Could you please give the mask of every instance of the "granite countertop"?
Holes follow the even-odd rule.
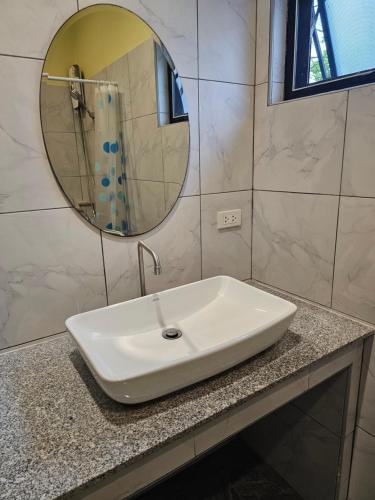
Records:
[[[153,451],[227,411],[350,344],[373,333],[373,327],[262,286],[255,285],[292,301],[299,307],[290,329],[281,340],[271,348],[246,362],[220,375],[155,401],[135,406],[124,406],[109,399],[97,385],[73,343],[67,335],[17,350],[3,353],[0,357],[0,499],[50,499],[69,494],[78,488],[85,488],[91,481],[97,481],[142,458]]]

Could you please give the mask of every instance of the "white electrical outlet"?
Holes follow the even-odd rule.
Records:
[[[241,226],[241,209],[234,209],[236,210],[223,211],[217,212],[217,228],[220,229],[225,229],[227,228]]]

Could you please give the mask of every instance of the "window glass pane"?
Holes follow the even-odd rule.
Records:
[[[187,112],[186,108],[185,97],[183,93],[181,83],[179,78],[175,75],[173,71],[171,73],[171,83],[172,87],[171,90],[172,94],[172,98],[173,118],[183,117],[187,116]]]
[[[287,71],[286,85],[289,85],[288,80],[292,76],[292,91],[318,85],[326,82],[333,86],[335,81],[339,82],[341,77],[359,78],[363,85],[367,72],[375,69],[375,0],[289,0],[289,19],[294,21],[288,27],[286,67]],[[293,76],[287,62],[293,58]]]
[[[328,25],[336,67],[337,76],[342,76],[375,68],[375,0],[325,0],[324,4],[326,10]]]
[[[325,33],[323,29],[321,15],[320,13],[318,0],[314,0],[313,5],[313,11],[311,19],[311,27],[310,54],[310,66],[309,83],[314,83],[331,78],[331,69],[329,63],[325,38]]]

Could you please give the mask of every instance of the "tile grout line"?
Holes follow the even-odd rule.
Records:
[[[250,188],[246,189],[239,189],[227,191],[213,192],[206,193],[202,193],[201,196],[209,196],[216,195],[233,193],[244,192],[250,192],[253,190]],[[186,195],[189,196],[196,196],[194,195]]]
[[[343,175],[345,155],[346,139],[347,130],[348,114],[350,93],[348,90],[347,95],[346,105],[345,122],[344,133],[343,146],[341,168],[340,182],[339,189],[338,204],[336,225],[335,242],[334,246],[333,265],[332,274],[331,295],[331,299],[330,303],[332,309],[333,307],[334,282],[335,278],[336,256],[337,252],[337,242],[338,236],[339,220],[341,205],[341,196]]]
[[[103,233],[100,229],[100,235],[101,249],[102,259],[103,271],[105,288],[106,298],[107,305],[109,305],[109,301],[108,290],[107,281],[106,270],[104,254],[103,237]]]
[[[209,82],[226,84],[231,85],[236,85],[248,87],[253,87],[257,86],[253,83],[252,84],[236,82],[221,80],[214,79],[200,78],[199,75],[199,66],[198,68],[198,78],[181,75],[180,74],[180,78],[198,81],[202,81]]]
[[[268,189],[264,189],[254,188],[254,191],[263,192],[282,193],[289,194],[293,194],[324,196],[328,196],[346,198],[350,198],[371,199],[375,199],[375,195],[373,196],[350,195],[343,194],[323,193],[316,192],[294,191],[278,190]]]
[[[44,58],[42,57],[25,56],[21,55],[9,54],[4,53],[0,53],[0,57],[5,57],[22,59],[39,61],[44,62]]]
[[[22,210],[12,211],[0,212],[0,216],[4,215],[19,214],[32,212],[49,211],[58,210],[69,209],[73,209],[73,207],[68,205],[66,206],[55,207],[41,208],[34,209]]]
[[[7,347],[0,348],[0,356],[5,354],[10,353],[41,344],[42,343],[51,341],[56,339],[55,337],[68,333],[67,329],[59,332],[49,334],[43,337],[39,337],[35,339],[30,340]]]
[[[255,5],[255,38],[254,61],[254,76],[253,99],[253,106],[252,119],[253,123],[252,132],[252,170],[251,177],[252,181],[251,186],[251,235],[250,258],[250,277],[253,278],[253,255],[254,233],[254,179],[255,157],[255,106],[256,86],[255,86],[257,79],[257,55],[258,33],[258,0],[256,0]]]
[[[197,32],[197,41],[196,39],[197,47],[197,101],[198,111],[197,116],[198,124],[197,122],[198,130],[198,152],[199,174],[199,213],[200,235],[200,279],[203,280],[203,249],[202,226],[202,193],[201,170],[201,142],[200,119],[200,72],[199,49],[199,0],[196,0],[196,10]]]

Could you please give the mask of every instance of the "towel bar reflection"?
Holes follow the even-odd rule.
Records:
[[[49,73],[42,73],[42,77],[47,79],[50,80],[59,81],[74,82],[81,83],[96,84],[109,85],[113,85],[118,86],[118,83],[113,81],[98,80],[94,80],[78,78],[55,76],[49,75]]]

